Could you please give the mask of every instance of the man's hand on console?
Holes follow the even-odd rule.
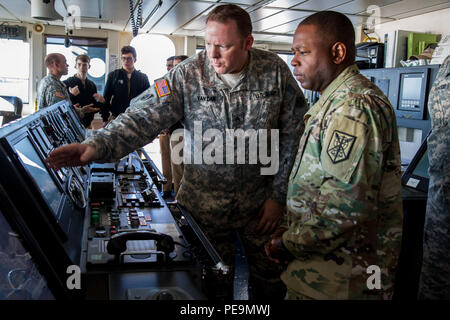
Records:
[[[45,160],[52,169],[58,170],[62,167],[67,167],[80,166],[88,164],[93,161],[97,159],[97,152],[95,148],[87,144],[73,143],[58,148],[52,151]]]

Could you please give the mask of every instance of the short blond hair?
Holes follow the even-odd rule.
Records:
[[[232,4],[228,4],[215,7],[207,16],[206,23],[213,21],[221,23],[225,23],[230,20],[234,20],[238,28],[239,33],[245,38],[252,33],[252,24],[251,19],[247,11],[236,5]]]

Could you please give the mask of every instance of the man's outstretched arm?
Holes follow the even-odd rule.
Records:
[[[92,146],[87,144],[73,143],[58,148],[52,151],[49,155],[45,160],[53,169],[58,170],[62,167],[67,167],[80,166],[88,164],[93,161],[97,159],[97,153],[96,149]]]

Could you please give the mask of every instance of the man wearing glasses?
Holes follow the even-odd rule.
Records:
[[[134,65],[136,61],[136,50],[131,46],[123,46],[121,52],[122,68],[109,73],[103,95],[105,101],[105,105],[102,111],[103,125],[104,127],[109,122],[127,109],[132,99],[150,87],[148,77],[143,73],[135,69]]]

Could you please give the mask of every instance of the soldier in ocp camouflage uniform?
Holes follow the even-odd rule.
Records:
[[[432,130],[427,141],[430,180],[424,232],[423,255],[423,260],[419,291],[419,299],[450,299],[450,213],[449,209],[450,197],[450,167],[449,163],[450,133],[448,122],[450,118],[450,55],[444,61],[435,80],[429,96],[428,108],[432,121]]]
[[[400,153],[395,114],[388,100],[374,84],[360,74],[354,62],[354,30],[350,21],[342,14],[334,12],[321,12],[311,16],[299,24],[294,37],[293,48],[295,54],[292,64],[295,68],[294,73],[304,88],[319,91],[321,95],[320,99],[307,113],[304,118],[306,126],[290,178],[287,197],[288,218],[286,229],[280,228],[266,246],[266,251],[273,259],[283,262],[290,261],[281,278],[288,288],[287,299],[388,299],[392,297],[394,280],[401,241],[402,227],[402,210]],[[371,287],[377,282],[369,280],[368,266],[378,266],[381,272],[381,289]]]
[[[185,129],[185,141],[192,140],[189,151],[187,141],[184,148],[184,174],[177,198],[178,202],[190,211],[226,263],[232,265],[236,231],[240,233],[246,252],[254,295],[260,297],[283,297],[283,287],[279,278],[282,268],[268,260],[264,253],[263,245],[268,239],[268,235],[262,235],[275,229],[284,213],[282,205],[285,201],[288,177],[302,130],[301,120],[306,110],[306,102],[288,67],[276,54],[250,48],[253,42],[250,18],[244,10],[234,5],[218,6],[211,14],[221,13],[222,20],[216,17],[207,22],[205,41],[208,49],[190,58],[169,72],[153,86],[131,101],[130,107],[104,129],[96,131],[81,145],[69,145],[52,152],[47,160],[54,167],[74,165],[92,160],[114,161],[154,139],[160,131],[181,120]],[[279,168],[275,175],[261,175],[261,162],[249,165],[249,137],[245,141],[245,164],[237,164],[237,144],[232,148],[234,153],[233,164],[226,164],[226,132],[231,129],[279,129]],[[204,160],[198,164],[194,162],[195,158],[211,150],[213,143],[223,148],[223,164],[206,164]],[[218,129],[222,136],[211,140],[194,141],[194,135],[202,135],[211,129]],[[229,73],[235,84],[230,88],[221,78]],[[245,28],[238,26],[239,16],[246,21]],[[225,13],[221,10],[228,11],[228,17],[224,18]],[[241,31],[248,26],[250,32]],[[191,158],[187,159],[190,150]]]
[[[68,65],[64,56],[64,55],[56,53],[51,53],[46,56],[44,62],[47,67],[50,73],[42,79],[39,83],[37,94],[37,106],[38,110],[52,105],[56,103],[61,101],[66,100],[70,101],[69,93],[64,83],[60,79],[62,75],[67,75],[68,71]]]

